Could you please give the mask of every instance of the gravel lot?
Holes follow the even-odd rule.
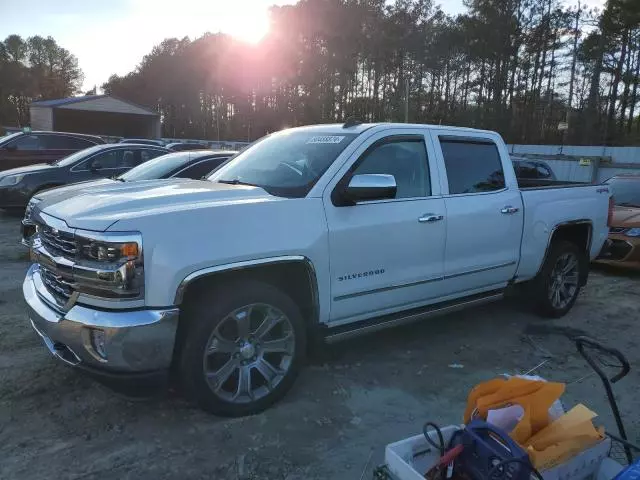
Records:
[[[534,337],[534,347],[521,334],[526,325],[540,319],[505,302],[352,341],[328,349],[326,357],[310,362],[287,399],[261,415],[240,419],[221,419],[202,413],[175,395],[135,402],[118,396],[52,359],[30,327],[23,306],[21,283],[28,264],[25,250],[18,245],[19,219],[0,214],[0,459],[0,479],[62,478],[67,479],[186,479],[370,479],[373,467],[382,461],[385,444],[419,432],[424,421],[431,420],[441,424],[460,422],[468,390],[475,384],[502,372],[525,372],[545,359],[541,347],[556,356],[537,373],[558,381],[578,380],[590,371],[568,342],[555,337]],[[577,327],[626,353],[632,365],[640,365],[638,342],[640,302],[640,275],[617,275],[599,270],[591,274],[590,283],[569,316],[552,324]],[[564,399],[566,406],[582,401],[597,412],[605,425],[614,426],[603,391],[594,376],[568,386]],[[637,369],[615,387],[631,438],[640,436]]]

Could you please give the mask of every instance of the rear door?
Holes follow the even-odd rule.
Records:
[[[462,130],[432,130],[432,135],[442,172],[443,188],[447,214],[446,231],[446,249],[444,265],[445,284],[448,294],[468,293],[502,287],[515,275],[519,259],[523,224],[523,204],[513,170],[510,166],[510,161],[507,152],[500,152],[503,144],[489,134],[467,133]],[[503,165],[503,158],[507,159],[508,165]]]

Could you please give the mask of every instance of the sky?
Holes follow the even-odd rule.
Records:
[[[123,75],[133,70],[145,55],[165,38],[189,36],[193,40],[208,31],[213,32],[223,31],[250,42],[256,42],[268,29],[268,8],[273,5],[293,4],[296,0],[31,0],[27,2],[12,0],[0,0],[0,40],[13,33],[26,37],[35,35],[52,36],[58,44],[67,49],[77,57],[85,76],[82,90],[88,90],[103,83],[113,74]],[[453,14],[463,12],[462,0],[436,0],[447,13]],[[591,5],[601,5],[605,0],[586,0]]]

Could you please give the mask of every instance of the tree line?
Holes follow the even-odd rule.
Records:
[[[446,14],[429,0],[397,0],[392,5],[384,0],[303,0],[295,5],[271,8],[271,32],[256,46],[247,45],[221,34],[208,34],[191,42],[188,38],[165,40],[144,58],[136,70],[123,77],[112,76],[103,88],[109,93],[152,106],[162,114],[164,135],[218,139],[254,139],[267,132],[287,126],[340,121],[352,115],[364,121],[403,121],[470,126],[498,130],[511,143],[640,144],[638,113],[640,65],[640,3],[636,0],[609,0],[601,12],[591,11],[582,5],[567,6],[559,0],[465,0],[466,13],[454,16]],[[569,123],[567,132],[557,129],[562,122]]]
[[[465,0],[466,13],[450,16],[428,0],[303,0],[294,5],[271,7],[271,32],[257,45],[246,44],[224,34],[206,34],[195,40],[171,38],[159,43],[129,75],[111,77],[102,87],[106,93],[154,108],[161,114],[164,136],[229,140],[251,140],[284,127],[315,123],[340,122],[352,116],[364,121],[404,121],[455,125],[498,130],[509,143],[640,144],[640,91],[640,2],[636,0],[608,0],[601,11],[589,10],[577,0],[570,6],[562,0]]]
[[[29,124],[29,107],[31,102],[44,99],[63,98],[78,93],[82,84],[83,76],[76,57],[67,50],[59,46],[52,37],[33,36],[25,39],[18,35],[10,35],[4,41],[0,41],[0,126],[25,126]]]

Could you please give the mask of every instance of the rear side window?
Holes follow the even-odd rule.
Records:
[[[458,139],[454,137],[439,137],[447,173],[450,194],[463,194],[485,192],[500,190],[505,187],[504,173],[499,153],[496,145],[490,141]]]
[[[152,149],[142,149],[139,157],[140,158],[136,157],[136,165],[147,162],[147,161],[167,153],[160,150]]]
[[[536,170],[539,178],[548,179],[552,178],[552,174],[549,168],[542,164],[539,164],[536,166]]]
[[[60,135],[46,135],[41,138],[45,149],[60,150],[81,150],[95,145],[95,143],[83,138]]]

